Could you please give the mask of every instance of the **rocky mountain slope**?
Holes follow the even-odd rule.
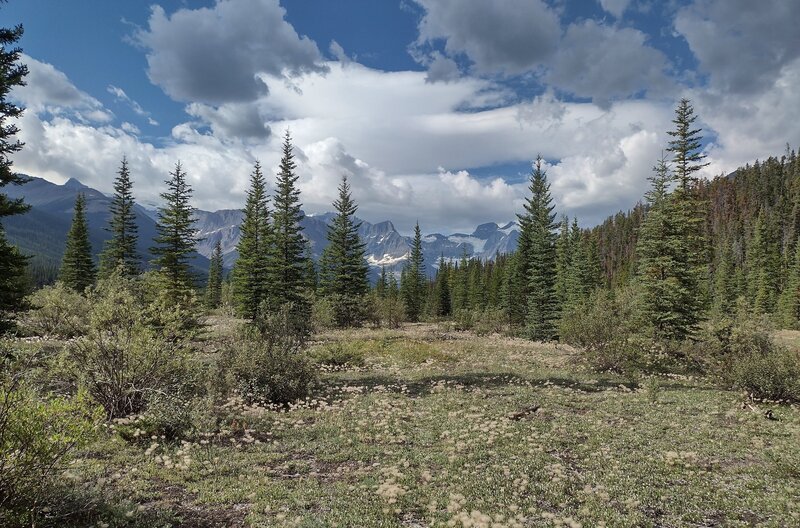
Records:
[[[4,189],[12,198],[23,197],[32,207],[27,214],[5,219],[4,223],[9,239],[26,253],[46,261],[56,262],[60,261],[71,220],[73,206],[78,192],[84,193],[87,201],[87,217],[92,245],[96,255],[102,250],[103,244],[110,234],[105,230],[108,220],[109,197],[72,179],[62,185],[57,185],[40,178],[32,178],[29,183]],[[446,235],[436,233],[423,236],[423,252],[428,273],[432,275],[441,256],[451,261],[460,259],[463,254],[490,260],[498,254],[513,252],[517,247],[518,235],[516,224],[511,222],[502,226],[492,223],[481,224],[471,234],[461,233]],[[195,263],[200,271],[208,268],[208,259],[217,241],[221,242],[226,267],[231,267],[238,256],[236,249],[240,234],[239,226],[243,215],[242,210],[221,210],[212,212],[197,210],[198,254]],[[383,266],[392,271],[399,271],[407,260],[410,251],[411,237],[401,235],[389,220],[376,223],[362,221],[360,233],[366,244],[367,259],[375,276]],[[334,213],[306,216],[302,222],[303,232],[310,244],[313,259],[318,259],[327,245],[327,226]],[[147,261],[155,232],[155,211],[136,206],[136,219],[139,226],[139,250]]]

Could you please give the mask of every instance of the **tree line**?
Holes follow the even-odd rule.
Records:
[[[221,245],[217,242],[211,255],[204,300],[208,308],[216,308],[222,301],[224,285],[229,282],[237,312],[246,319],[254,320],[261,315],[288,307],[296,320],[309,320],[315,293],[333,302],[337,324],[347,327],[359,323],[367,316],[363,311],[363,298],[369,291],[368,268],[354,215],[357,209],[347,179],[343,178],[339,188],[339,198],[332,204],[337,212],[328,232],[329,245],[325,249],[318,270],[311,259],[309,246],[302,234],[302,213],[291,137],[288,130],[282,143],[282,154],[273,197],[267,195],[267,183],[259,162],[255,162],[246,199],[240,239],[236,248],[239,255],[230,274],[226,278]],[[124,157],[115,179],[108,229],[111,235],[100,255],[99,268],[93,261],[85,213],[85,197],[78,194],[58,278],[61,283],[77,292],[83,292],[95,284],[96,280],[117,273],[126,278],[134,278],[144,271],[142,256],[137,253],[138,233],[134,212],[133,183],[127,161]],[[161,291],[172,305],[189,304],[198,281],[190,265],[198,242],[191,203],[192,190],[183,167],[179,161],[165,183],[167,190],[160,195],[165,204],[158,209],[157,232],[151,252],[154,257],[151,263]]]
[[[286,131],[272,197],[260,164],[255,162],[245,203],[237,259],[230,274],[226,274],[220,244],[213,249],[205,291],[205,303],[212,308],[219,306],[228,290],[237,314],[249,320],[288,305],[297,319],[310,320],[316,311],[327,310],[331,325],[356,326],[370,320],[414,321],[491,313],[514,333],[538,340],[558,339],[563,319],[586,302],[598,290],[612,291],[634,283],[639,290],[643,317],[657,336],[680,340],[691,338],[708,314],[724,314],[745,303],[754,313],[769,314],[782,326],[797,328],[800,314],[800,163],[794,151],[739,169],[732,175],[707,181],[696,176],[705,165],[701,135],[691,103],[685,99],[678,103],[664,156],[655,163],[645,199],[627,213],[618,213],[594,228],[580,229],[577,218],[557,217],[542,156],[533,162],[523,211],[518,214],[518,250],[487,262],[464,255],[459,260],[423,261],[420,225],[416,225],[407,260],[398,277],[384,269],[375,287],[370,287],[364,242],[358,236],[357,207],[347,177],[341,181],[327,238],[329,243],[317,264],[300,225],[303,216],[291,136]],[[115,271],[126,277],[138,276],[147,267],[136,250],[138,238],[130,170],[124,157],[114,181],[107,240],[97,267],[92,259],[83,196],[78,195],[58,279],[79,293]],[[192,190],[180,161],[165,182],[150,265],[156,272],[165,296],[176,305],[195,295],[198,282],[191,265],[197,241],[191,202]],[[23,304],[27,258],[7,242],[0,227],[0,306],[5,322]],[[13,172],[8,155],[21,149],[21,142],[10,140],[18,130],[12,123],[0,129],[3,153],[0,165],[0,185],[24,183],[25,178]],[[21,84],[26,71],[13,49],[2,53],[9,82],[2,89]],[[24,213],[29,206],[0,194],[0,217]],[[40,277],[52,272],[53,264],[33,262],[29,272]],[[6,102],[2,120],[18,117],[21,109]],[[425,266],[435,266],[435,277],[429,281]]]

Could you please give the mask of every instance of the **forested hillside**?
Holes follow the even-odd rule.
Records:
[[[696,192],[707,212],[704,228],[707,242],[707,261],[709,265],[706,283],[706,301],[711,306],[730,311],[737,298],[742,297],[758,312],[776,315],[779,323],[794,327],[796,317],[792,315],[792,294],[796,295],[797,265],[797,241],[800,234],[800,160],[795,151],[788,148],[785,154],[741,167],[729,175],[699,182]],[[634,276],[637,260],[636,249],[639,231],[646,212],[646,206],[638,204],[629,211],[615,214],[588,232],[597,240],[600,263],[606,284],[613,287],[626,283]]]

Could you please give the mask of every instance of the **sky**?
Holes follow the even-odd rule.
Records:
[[[642,199],[652,167],[665,150],[677,100],[692,99],[709,163],[703,176],[712,177],[800,145],[800,2],[791,0],[388,0],[182,0],[111,2],[107,0],[11,0],[0,6],[0,26],[23,24],[25,32],[20,43],[29,72],[26,87],[15,88],[10,97],[27,108],[18,124],[25,148],[13,158],[16,171],[61,183],[72,177],[108,193],[123,155],[129,160],[138,201],[154,206],[175,163],[180,161],[194,190],[194,206],[207,210],[242,208],[254,161],[259,160],[272,181],[279,161],[280,144],[287,129],[293,138],[304,210],[310,214],[329,212],[342,176],[349,177],[361,219],[373,222],[390,220],[406,234],[418,220],[424,232],[469,232],[483,222],[505,223],[521,211],[533,158],[543,156],[557,212],[590,226]]]

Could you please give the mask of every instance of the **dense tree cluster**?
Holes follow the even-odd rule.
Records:
[[[795,151],[788,148],[783,155],[742,167],[730,174],[709,181],[699,180],[690,187],[691,206],[699,208],[703,216],[698,230],[691,234],[703,246],[690,256],[698,258],[692,263],[693,273],[688,279],[686,290],[694,293],[692,300],[694,322],[704,314],[729,315],[740,305],[746,306],[752,313],[769,315],[777,325],[786,328],[800,328],[800,265],[797,240],[800,235],[800,161]],[[687,220],[677,214],[675,199],[668,200],[677,190],[668,158],[657,163],[647,201],[626,213],[619,213],[588,232],[598,240],[599,261],[604,286],[614,288],[628,283],[636,273],[655,274],[657,266],[687,270],[677,256],[669,257],[669,244],[691,243],[675,237],[683,231],[669,222]],[[665,318],[664,303],[682,304],[681,298],[670,299],[659,293],[656,283],[644,283],[645,290],[652,287],[645,308],[654,319],[656,313]]]

